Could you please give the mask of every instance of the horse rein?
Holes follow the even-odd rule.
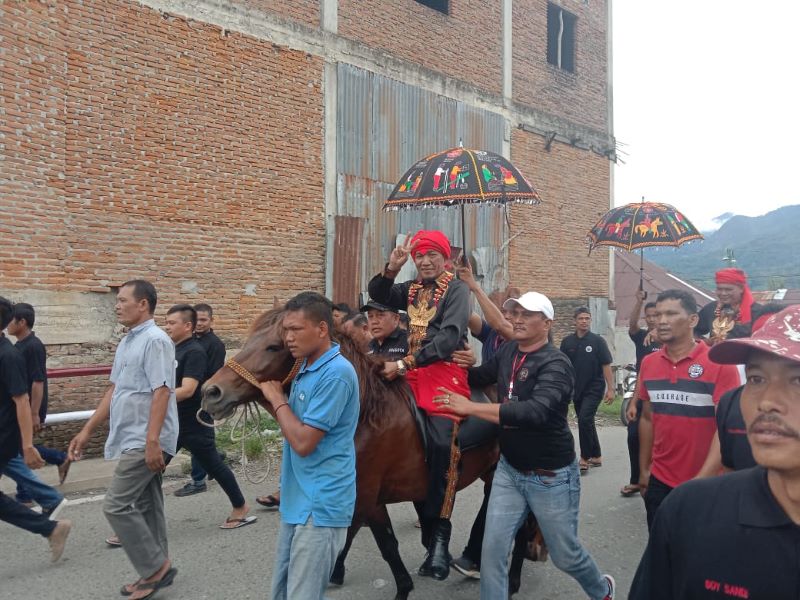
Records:
[[[260,383],[253,374],[234,359],[230,358],[223,364],[246,381],[260,390]],[[292,381],[300,370],[303,360],[302,358],[296,358],[292,368],[288,374],[281,383],[281,388],[286,388]],[[197,411],[196,418],[202,425],[213,428],[215,426],[206,422],[202,419],[200,415],[202,408]]]

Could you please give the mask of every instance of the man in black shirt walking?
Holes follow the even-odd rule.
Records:
[[[575,372],[574,404],[577,417],[581,455],[579,466],[581,472],[586,472],[589,467],[600,467],[602,463],[602,455],[595,423],[595,416],[600,402],[605,394],[606,404],[614,401],[614,387],[611,369],[612,358],[606,342],[602,337],[590,331],[591,321],[591,314],[588,308],[580,307],[574,311],[575,333],[567,336],[562,340],[560,348],[572,362]]]
[[[177,366],[175,383],[176,387],[175,392],[178,408],[179,430],[177,449],[184,448],[190,451],[204,469],[216,479],[228,497],[233,507],[231,514],[221,528],[231,529],[252,523],[257,518],[246,516],[249,510],[233,473],[223,461],[216,448],[213,428],[205,426],[197,422],[197,414],[201,407],[201,386],[208,371],[206,354],[199,342],[193,336],[196,320],[196,311],[189,305],[183,304],[171,307],[167,313],[165,330],[175,344],[175,355]]]
[[[206,381],[224,365],[226,356],[226,350],[224,344],[213,330],[213,309],[209,304],[199,303],[194,306],[197,316],[197,322],[194,336],[206,353],[207,357],[207,369],[202,381]],[[207,490],[206,478],[207,474],[196,458],[192,454],[191,465],[191,481],[173,493],[176,497],[183,497],[202,492]],[[211,417],[204,411],[201,415],[204,420],[209,423],[213,422]]]
[[[715,600],[723,598],[746,598],[750,600],[797,600],[800,596],[800,500],[796,492],[800,485],[800,306],[794,305],[773,316],[752,338],[728,339],[715,344],[709,352],[710,360],[722,364],[745,364],[747,381],[741,393],[741,407],[749,442],[758,466],[722,476],[690,481],[678,487],[662,503],[656,515],[648,545],[634,579],[629,598],[633,600]]]
[[[555,312],[548,298],[536,292],[529,292],[516,299],[509,299],[503,304],[513,328],[513,341],[503,344],[489,363],[469,369],[469,383],[474,386],[496,385],[501,404],[475,403],[443,386],[434,400],[441,408],[462,416],[472,415],[500,425],[500,458],[493,480],[482,551],[481,578],[481,600],[495,600],[508,597],[508,556],[516,533],[530,509],[539,524],[545,543],[556,566],[574,577],[591,600],[613,600],[614,582],[611,576],[602,574],[577,537],[580,489],[580,478],[567,413],[573,390],[574,372],[568,358],[547,341]]]

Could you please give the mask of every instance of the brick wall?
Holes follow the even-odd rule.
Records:
[[[232,3],[248,8],[252,8],[278,15],[278,16],[317,28],[320,24],[320,0],[236,0]]]
[[[544,149],[545,141],[541,136],[515,129],[512,133],[511,159],[538,190],[543,200],[539,206],[515,205],[510,206],[512,236],[516,235],[510,245],[510,281],[524,291],[533,289],[554,298],[585,298],[589,296],[608,297],[609,262],[607,249],[598,249],[589,257],[586,242],[586,234],[602,213],[608,210],[610,165],[607,159],[565,144],[553,143],[549,152]]]
[[[547,63],[547,0],[515,0],[513,4],[512,58],[513,72],[512,94],[515,101],[563,118],[604,132],[608,130],[607,115],[607,6],[605,1],[584,2],[577,0],[558,0],[554,3],[577,16],[575,73],[570,73]]]
[[[176,301],[210,301],[219,313],[218,329],[223,336],[240,336],[254,316],[278,297],[284,299],[300,288],[323,289],[324,221],[322,158],[322,59],[233,33],[223,36],[218,28],[165,15],[132,3],[109,0],[96,2],[6,3],[0,9],[0,34],[4,38],[0,85],[6,98],[0,128],[3,138],[3,176],[0,187],[5,215],[0,228],[1,288],[12,291],[32,288],[110,292],[108,287],[133,277],[152,278],[160,293],[159,314]]]
[[[502,92],[502,18],[500,0],[450,0],[450,14],[444,14],[412,0],[397,0],[390,2],[379,0],[339,0],[338,15],[338,34],[387,51],[399,57],[498,94]]]

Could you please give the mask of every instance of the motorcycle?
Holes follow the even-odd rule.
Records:
[[[628,425],[627,411],[631,401],[632,401],[635,391],[638,378],[638,375],[634,364],[629,364],[622,367],[625,372],[622,385],[623,393],[623,398],[620,410],[620,419],[624,427]]]

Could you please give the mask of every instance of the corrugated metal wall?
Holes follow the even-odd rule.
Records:
[[[460,138],[466,147],[501,153],[505,123],[501,115],[467,105],[375,74],[340,62],[338,68],[337,147],[337,215],[364,218],[363,240],[352,239],[353,253],[363,253],[360,263],[363,291],[370,277],[380,270],[395,244],[396,236],[422,228],[443,230],[454,246],[462,247],[459,208],[436,208],[383,213],[381,207],[399,179],[412,164],[426,155],[458,145]],[[494,206],[467,207],[467,246],[478,259],[478,274],[484,276],[484,288],[491,289],[504,283],[507,270],[502,259],[507,232],[502,208]],[[338,289],[334,279],[334,297],[347,300],[351,292]],[[334,257],[334,264],[341,264],[348,257]]]

